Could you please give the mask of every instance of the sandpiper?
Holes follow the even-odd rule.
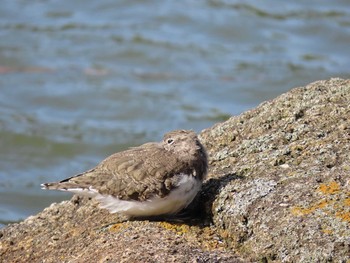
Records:
[[[177,130],[165,134],[162,142],[152,142],[120,152],[114,154],[105,159],[93,169],[58,182],[41,184],[43,189],[67,191],[82,195],[93,197],[100,202],[101,207],[107,209],[112,213],[121,213],[130,217],[143,217],[175,214],[190,204],[200,189],[203,181],[206,177],[208,164],[206,150],[200,142],[195,132],[187,130]]]

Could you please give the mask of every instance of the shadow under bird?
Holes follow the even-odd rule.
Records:
[[[93,169],[58,182],[41,184],[43,189],[67,191],[86,196],[93,197],[100,202],[101,207],[107,209],[112,213],[121,213],[130,217],[142,217],[175,214],[189,205],[199,191],[206,176],[208,167],[207,156],[205,149],[199,140],[195,132],[186,130],[177,130],[165,134],[162,142],[152,142],[120,152],[114,154],[105,159]]]

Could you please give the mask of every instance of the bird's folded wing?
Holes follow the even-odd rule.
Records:
[[[165,197],[172,189],[176,187],[180,179],[179,175],[185,171],[181,171],[182,164],[177,159],[162,148],[153,147],[150,144],[150,147],[140,147],[132,148],[126,151],[114,154],[103,161],[95,168],[84,173],[71,177],[53,185],[48,185],[47,188],[68,191],[80,189],[88,193],[89,191],[105,195],[110,195],[118,198],[122,200],[133,200],[144,201],[154,196]]]

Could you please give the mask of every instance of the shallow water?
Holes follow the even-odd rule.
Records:
[[[346,0],[324,1],[307,0],[295,2],[256,1],[92,1],[4,0],[0,7],[0,223],[4,224],[20,220],[41,210],[52,202],[67,199],[70,195],[40,190],[40,183],[62,179],[90,168],[111,153],[152,140],[160,140],[164,132],[179,128],[199,131],[255,106],[263,101],[271,99],[290,89],[316,80],[337,77],[349,78],[350,60],[350,5]]]

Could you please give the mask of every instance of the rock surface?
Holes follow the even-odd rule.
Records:
[[[93,200],[75,197],[68,201],[52,205],[37,215],[28,218],[20,223],[10,225],[0,231],[0,262],[252,262],[350,262],[350,80],[332,79],[327,81],[319,81],[304,87],[294,89],[271,101],[263,103],[256,108],[203,131],[201,138],[208,151],[210,159],[210,173],[202,191],[188,210],[191,217],[181,223],[143,220],[137,221],[126,221],[99,208]]]

